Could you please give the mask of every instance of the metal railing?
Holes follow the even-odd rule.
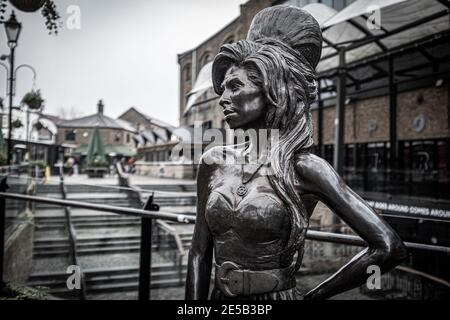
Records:
[[[66,227],[68,234],[68,239],[71,259],[73,264],[78,266],[77,241],[77,234],[72,222],[71,213],[70,207],[64,206],[65,219]],[[67,190],[64,181],[63,169],[61,165],[59,173],[60,177],[60,185],[59,183],[62,199],[67,200]],[[79,292],[81,301],[86,299],[86,294],[85,277],[83,272],[80,267],[80,277],[81,287]]]
[[[173,242],[175,249],[175,253],[172,257],[172,261],[176,266],[178,270],[178,275],[179,283],[182,284],[183,282],[183,259],[186,253],[182,240],[178,231],[172,226],[162,220],[158,219],[155,221],[157,227],[168,235],[174,241],[168,243],[172,244]],[[158,237],[160,242],[162,237]],[[158,246],[161,247],[161,245]]]
[[[195,223],[195,216],[159,211],[159,206],[153,203],[153,195],[149,197],[143,209],[133,208],[127,208],[102,204],[89,203],[65,199],[47,198],[42,197],[11,193],[7,193],[7,176],[1,178],[0,185],[0,252],[4,252],[4,224],[6,207],[5,206],[6,199],[11,199],[41,203],[66,207],[88,209],[92,210],[119,214],[141,218],[141,230],[140,253],[138,294],[139,300],[150,300],[151,271],[152,229],[153,219],[157,219],[182,223]],[[358,236],[319,231],[308,230],[306,234],[307,239],[327,242],[344,244],[358,246],[367,246],[366,242]],[[450,247],[440,246],[409,242],[405,242],[406,247],[410,249],[423,250],[450,254]],[[0,269],[3,265],[4,255],[0,254]],[[1,268],[0,273],[0,281],[3,280],[3,271]]]

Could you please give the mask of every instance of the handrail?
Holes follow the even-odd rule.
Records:
[[[439,284],[445,286],[450,289],[450,282],[440,278],[421,271],[403,266],[397,266],[396,269],[406,273],[413,274],[421,277]]]
[[[66,225],[68,233],[68,237],[70,248],[71,256],[73,264],[79,266],[78,262],[77,245],[77,236],[76,231],[72,223],[71,215],[71,211],[69,207],[65,206],[64,209],[66,221]],[[64,178],[63,171],[61,166],[59,171],[60,179],[60,188],[62,199],[67,199],[67,191],[66,187],[64,183]],[[85,277],[83,272],[80,267],[80,279],[81,285],[80,298],[84,301],[86,298],[86,294]]]
[[[108,212],[130,216],[145,218],[157,218],[173,221],[187,223],[191,223],[195,222],[195,217],[187,215],[168,212],[163,212],[159,211],[157,212],[134,208],[128,208],[109,205],[91,203],[72,200],[65,200],[54,198],[47,198],[35,196],[27,196],[19,194],[3,192],[0,192],[0,197],[4,197],[12,199],[33,201],[41,203],[87,209],[99,211]]]
[[[127,208],[108,205],[103,205],[70,200],[64,200],[52,198],[46,198],[34,196],[29,196],[18,194],[4,192],[0,192],[0,197],[28,201],[34,201],[42,203],[80,208],[126,215],[144,218],[155,219],[161,219],[178,222],[189,223],[194,223],[197,217],[193,216],[159,211],[158,212],[133,208]],[[332,233],[320,231],[308,230],[306,234],[306,239],[328,242],[347,244],[357,246],[366,246],[366,242],[358,236]],[[410,249],[414,249],[448,253],[450,253],[450,247],[440,246],[409,242],[404,242],[405,246]]]
[[[122,164],[119,162],[116,163],[116,168],[119,180],[119,188],[122,188],[126,190],[128,195],[128,198],[133,199],[133,198],[137,200],[138,201],[140,206],[142,206],[146,203],[143,201],[142,194],[142,189],[138,187],[131,185],[129,178],[129,175],[124,172],[123,169]],[[130,195],[133,194],[134,196]]]
[[[170,235],[174,238],[175,242],[178,252],[178,257],[175,257],[174,262],[179,265],[178,266],[179,283],[181,284],[183,281],[183,258],[185,254],[185,251],[180,237],[178,231],[177,233],[176,229],[171,226],[167,223],[161,220],[157,219],[156,222],[160,228],[161,227],[164,230]]]
[[[178,232],[171,226],[165,222],[161,220],[157,219],[156,222],[162,229],[166,231],[172,236],[173,236],[177,247],[178,253],[179,251],[180,256],[184,256],[185,255],[185,251],[180,237]]]

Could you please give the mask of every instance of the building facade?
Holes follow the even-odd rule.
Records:
[[[98,128],[104,145],[106,154],[110,157],[130,157],[136,155],[136,146],[133,138],[136,133],[136,131],[132,125],[125,121],[111,118],[104,114],[104,103],[100,100],[97,105],[97,113],[92,115],[87,116],[80,118],[62,121],[57,124],[58,128],[57,143],[59,144],[72,146],[74,150],[73,155],[80,157],[84,157],[87,153],[88,144],[95,129]]]

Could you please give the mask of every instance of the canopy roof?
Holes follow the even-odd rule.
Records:
[[[120,129],[135,133],[136,131],[133,126],[128,122],[124,120],[120,119],[114,119],[107,116],[101,113],[98,113],[91,115],[80,118],[62,121],[58,125],[59,127],[72,128],[97,128],[106,129],[104,128],[111,129]]]
[[[339,49],[345,49],[345,63],[357,63],[380,53],[386,53],[401,47],[449,30],[450,26],[449,12],[450,0],[357,0],[339,12],[323,3],[312,3],[301,8],[312,14],[322,27],[324,41],[321,59],[317,68],[318,73],[326,73],[339,67]],[[212,61],[201,69],[194,86],[193,90],[189,92],[189,96],[185,111],[185,114],[190,110],[202,93],[212,87],[211,71]]]
[[[155,128],[148,129],[140,131],[138,134],[134,135],[134,139],[138,146],[142,147],[150,145],[162,144],[170,142],[173,131],[172,129],[167,129],[155,127]]]
[[[40,118],[38,121],[40,124],[54,135],[57,134],[57,128],[56,124],[52,121],[46,118]]]
[[[379,53],[386,52],[426,37],[445,31],[450,28],[449,17],[449,1],[443,0],[357,0],[339,12],[323,4],[312,4],[302,7],[314,16],[322,27],[324,40],[322,57],[317,69],[318,73],[338,67],[339,62],[338,51],[341,47],[346,50],[345,62],[349,63],[364,59]]]

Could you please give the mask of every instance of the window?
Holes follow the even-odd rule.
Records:
[[[284,4],[296,6],[301,8],[308,4],[312,3],[316,3],[320,1],[317,0],[287,0]],[[325,1],[326,5],[327,4],[326,2],[328,1]]]
[[[335,1],[331,0],[321,0],[320,3],[322,3],[328,6],[333,7],[333,2]]]
[[[212,127],[212,121],[205,121],[202,125],[202,129],[205,130],[211,129]]]
[[[75,141],[76,139],[76,131],[74,130],[66,130],[65,135],[65,140],[68,141]]]
[[[184,68],[183,75],[184,73],[184,81],[186,82],[191,81],[191,72],[192,74],[191,68],[191,64],[187,64]]]
[[[201,66],[202,66],[206,65],[210,60],[211,62],[211,55],[208,51],[207,53],[205,53],[202,57],[200,61]]]
[[[130,134],[126,134],[126,143],[130,143]]]

